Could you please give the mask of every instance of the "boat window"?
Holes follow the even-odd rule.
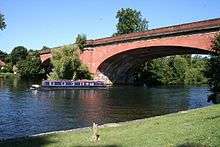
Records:
[[[56,86],[57,85],[61,85],[61,82],[54,82]]]
[[[49,85],[49,82],[47,82],[43,83],[47,86]]]
[[[78,86],[81,84],[79,82],[75,82],[75,85]]]
[[[72,82],[66,82],[66,85],[72,85]]]

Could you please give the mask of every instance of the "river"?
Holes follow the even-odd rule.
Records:
[[[6,80],[0,79],[0,140],[2,139],[20,137],[51,131],[63,130],[91,126],[93,122],[100,124],[115,122],[120,122],[166,114],[195,108],[203,107],[213,104],[207,102],[207,98],[210,93],[207,86],[195,87],[172,86],[168,87],[156,87],[152,88],[142,87],[124,86],[112,87],[104,89],[78,90],[57,90],[43,91],[29,90],[29,88],[32,83],[11,79],[12,80]]]

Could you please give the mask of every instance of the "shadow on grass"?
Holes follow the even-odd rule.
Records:
[[[175,147],[208,147],[208,145],[204,145],[199,143],[185,143],[183,144],[178,145]]]
[[[23,138],[24,139],[14,139],[0,142],[0,147],[42,147],[46,145],[49,145],[55,143],[54,141],[49,140],[49,138],[47,137],[34,137],[36,138],[31,138],[27,139]]]
[[[121,145],[97,145],[83,146],[76,146],[78,145],[74,146],[75,147],[121,147]]]
[[[207,119],[211,120],[220,118],[220,115],[215,116],[209,117]]]

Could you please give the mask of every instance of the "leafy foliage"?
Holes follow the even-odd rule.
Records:
[[[45,46],[43,46],[41,50],[42,52],[42,50],[46,50],[51,49],[49,47]]]
[[[28,52],[26,48],[22,46],[18,46],[14,48],[11,53],[11,61],[13,64],[14,65],[19,61],[26,59],[26,57],[28,54]]]
[[[144,31],[148,29],[148,22],[145,18],[143,19],[140,11],[134,10],[136,9],[126,8],[127,9],[121,8],[117,13],[116,17],[118,20],[118,22],[116,26],[117,28],[117,33],[113,34],[115,35],[128,34],[128,33]]]
[[[0,72],[1,73],[12,73],[13,71],[13,67],[12,63],[8,63],[4,66],[5,67],[1,69]]]
[[[135,79],[140,83],[141,81],[146,84],[151,86],[152,85],[187,85],[202,84],[207,82],[203,72],[205,68],[207,61],[208,60],[197,56],[193,57],[190,62],[186,57],[182,56],[177,56],[166,57],[157,59],[155,59],[146,63],[145,64],[141,70],[137,71],[137,73],[140,73],[140,76]]]
[[[5,61],[5,60],[7,57],[8,56],[7,53],[4,52],[0,50],[0,60]]]
[[[213,42],[212,49],[214,52],[213,56],[214,55],[215,56],[219,56],[220,54],[220,34],[218,34],[214,40]]]
[[[43,76],[45,72],[44,71],[43,66],[42,68],[41,61],[39,55],[33,54],[33,51],[32,54],[29,54],[26,59],[18,61],[16,65],[18,74],[19,74],[21,78],[30,79],[35,78],[39,78]]]
[[[78,34],[77,39],[76,37],[75,45],[76,43],[81,52],[83,52],[84,46],[85,48],[87,38],[85,34]]]
[[[48,78],[51,79],[55,80],[60,79],[74,79],[74,80],[78,79],[82,79],[86,78],[87,79],[91,79],[91,76],[88,70],[80,61],[79,56],[79,52],[77,47],[65,46],[62,48],[58,49],[54,49],[52,52],[53,57],[52,60],[53,67],[54,67],[52,72],[50,73]]]
[[[208,82],[210,87],[213,92],[220,92],[220,35],[218,35],[213,42],[213,44],[212,48],[214,52],[214,53],[211,57],[211,59],[210,59],[206,68],[207,69],[205,73],[208,78]]]
[[[6,28],[6,24],[5,20],[4,15],[3,16],[0,12],[0,29],[2,30]]]

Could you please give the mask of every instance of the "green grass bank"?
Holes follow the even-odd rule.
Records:
[[[0,73],[0,78],[6,78],[14,76],[14,74],[12,73]]]
[[[116,127],[107,127],[99,129],[100,141],[95,143],[91,141],[92,133],[90,129],[84,129],[80,131],[73,131],[62,133],[57,133],[48,135],[40,136],[28,139],[0,143],[0,147],[14,147],[12,146],[21,147],[66,147],[123,147],[127,147],[125,146],[134,147],[155,147],[159,146],[166,147],[172,146],[177,147],[194,147],[213,146],[220,147],[220,105],[214,105],[208,107],[171,114],[149,118],[141,120],[133,121],[129,122],[121,123]]]

